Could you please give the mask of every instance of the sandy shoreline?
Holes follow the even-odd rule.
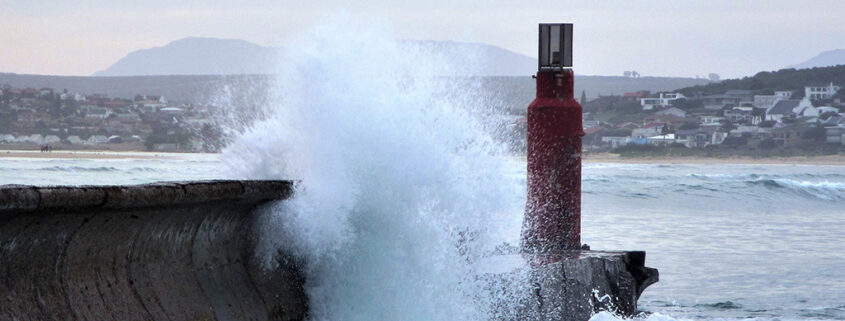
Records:
[[[641,164],[765,164],[788,165],[792,164],[817,165],[845,165],[845,155],[832,155],[801,157],[773,157],[761,158],[743,157],[739,156],[735,157],[716,158],[698,157],[621,157],[617,154],[603,153],[597,154],[585,154],[583,160],[586,163],[618,163]]]
[[[36,150],[0,150],[0,159],[9,158],[51,159],[185,159],[206,156],[216,154],[182,153],[151,152],[141,151],[105,151],[83,150],[78,151],[64,150],[49,152],[40,152]]]

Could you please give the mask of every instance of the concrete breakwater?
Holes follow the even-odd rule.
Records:
[[[294,191],[291,181],[207,181],[165,183],[131,186],[40,187],[13,185],[0,186],[0,320],[304,320],[309,310],[303,276],[296,259],[280,253],[278,268],[267,269],[256,253],[262,204],[289,198]],[[644,266],[644,252],[611,252],[579,251],[564,257],[537,257],[526,274],[525,266],[484,275],[491,290],[501,295],[502,302],[494,302],[492,320],[562,320],[585,321],[596,311],[607,310],[629,316],[637,312],[636,302],[643,289],[657,280],[657,271]]]
[[[292,260],[284,261],[276,269],[263,269],[259,258],[254,255],[257,239],[257,207],[265,203],[290,197],[294,188],[291,181],[210,181],[206,182],[166,183],[132,186],[34,187],[8,185],[0,187],[0,320],[302,320],[308,311],[302,276]]]

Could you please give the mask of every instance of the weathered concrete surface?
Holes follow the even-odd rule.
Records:
[[[288,198],[292,192],[292,183],[287,181],[212,181],[185,183],[166,183],[134,186],[66,187],[0,186],[0,320],[303,320],[307,310],[302,278],[292,260],[286,260],[276,269],[264,270],[253,252],[257,241],[255,208],[265,202]]]
[[[644,266],[645,252],[638,251],[628,252],[579,251],[564,255],[533,255],[523,258],[527,262],[510,271],[488,275],[493,292],[500,293],[499,297],[510,302],[494,302],[498,320],[549,320],[586,321],[595,313],[601,311],[610,311],[621,316],[629,317],[637,314],[637,300],[646,287],[658,281],[658,270]],[[518,283],[524,286],[513,286]]]

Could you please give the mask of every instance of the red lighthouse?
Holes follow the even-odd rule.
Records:
[[[574,99],[572,61],[572,24],[539,24],[539,61],[536,79],[536,99],[528,106],[527,117],[527,193],[528,197],[522,231],[522,252],[536,254],[557,253],[580,248],[581,166],[582,106]]]

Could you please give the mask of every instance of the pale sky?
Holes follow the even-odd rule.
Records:
[[[474,1],[452,0],[398,1],[263,1],[204,0],[198,1],[154,0],[131,2],[112,0],[52,1],[48,0],[0,0],[0,72],[70,75],[88,75],[104,69],[133,50],[160,46],[177,39],[194,36],[242,39],[266,46],[284,46],[290,36],[304,31],[339,13],[347,13],[363,21],[378,20],[386,23],[397,38],[467,41],[488,43],[536,58],[537,22],[575,22],[574,67],[577,73],[597,75],[621,75],[624,70],[636,70],[645,76],[704,76],[713,71],[724,78],[750,75],[763,70],[774,70],[809,59],[822,51],[845,48],[845,1],[721,0],[686,1],[533,1]]]

